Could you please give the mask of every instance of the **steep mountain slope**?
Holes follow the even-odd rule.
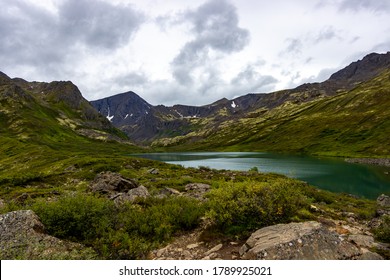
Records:
[[[94,107],[109,119],[117,127],[124,131],[133,141],[146,144],[153,142],[153,146],[170,146],[187,141],[196,148],[192,143],[197,141],[208,142],[205,138],[209,138],[224,131],[227,137],[229,129],[233,123],[242,125],[241,119],[261,117],[266,114],[278,118],[275,113],[290,107],[296,110],[305,104],[335,96],[347,92],[372,79],[384,71],[390,68],[390,52],[383,54],[372,53],[366,56],[361,60],[352,63],[334,74],[327,80],[321,83],[304,84],[293,89],[280,91],[267,94],[254,93],[241,96],[232,100],[222,99],[211,104],[203,106],[194,106],[178,105],[167,107],[162,105],[152,106],[136,94],[131,92],[118,95],[91,102]],[[226,142],[219,143],[218,147],[226,146]],[[235,139],[238,137],[229,137]]]
[[[62,187],[66,182],[68,174],[75,172],[83,178],[93,175],[100,168],[111,169],[112,165],[106,163],[111,157],[141,150],[137,147],[130,145],[125,135],[117,129],[104,117],[99,114],[82,96],[77,87],[70,82],[55,82],[49,83],[27,82],[21,79],[12,79],[0,71],[0,196],[9,193],[19,194],[31,192],[38,196],[43,193],[50,193],[57,187]],[[31,184],[36,185],[39,190],[29,187]],[[41,185],[43,181],[47,182]]]
[[[123,139],[123,134],[113,127],[109,121],[98,113],[82,95],[76,86],[70,82],[53,82],[49,83],[29,82],[18,78],[12,79],[3,73],[0,73],[0,119],[3,136],[7,135],[21,139],[46,143],[66,141],[74,141],[81,135],[102,139]]]
[[[271,110],[261,109],[251,112],[242,118],[224,122],[216,129],[208,129],[213,126],[204,121],[202,129],[186,136],[172,139],[162,139],[153,143],[157,146],[161,145],[170,146],[180,150],[242,150],[275,151],[314,153],[330,155],[386,156],[390,155],[390,105],[390,69],[384,71],[379,75],[371,80],[360,84],[351,90],[346,90],[334,96],[325,97],[298,104],[287,102]]]

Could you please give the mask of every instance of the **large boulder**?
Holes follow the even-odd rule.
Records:
[[[240,250],[240,255],[245,259],[266,259],[270,260],[274,259],[279,260],[297,259],[314,260],[327,260],[354,259],[361,255],[361,251],[358,247],[347,241],[342,239],[338,234],[329,230],[323,225],[314,221],[308,221],[310,222],[284,224],[280,224],[260,229],[253,233]]]
[[[125,202],[134,202],[138,199],[141,198],[146,198],[150,196],[150,195],[147,188],[141,185],[141,186],[138,187],[130,190],[126,193],[119,193],[110,198],[113,200],[114,200],[115,204],[119,205]]]
[[[108,171],[109,172],[103,172],[98,174],[90,185],[91,192],[97,192],[103,194],[113,194],[121,192],[122,193],[138,187],[137,183],[130,179],[124,178],[122,175]]]
[[[201,183],[190,183],[185,186],[185,191],[186,191],[185,195],[203,201],[201,200],[205,200],[205,194],[210,191],[211,187],[210,185]]]
[[[96,255],[92,249],[86,248],[80,244],[64,241],[49,235],[45,234],[45,229],[38,216],[32,210],[19,210],[0,215],[0,259],[85,259],[96,258]]]

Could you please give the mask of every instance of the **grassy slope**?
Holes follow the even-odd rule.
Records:
[[[181,150],[218,150],[241,151],[267,151],[290,152],[320,154],[336,156],[377,156],[381,157],[390,155],[389,141],[390,129],[390,78],[390,71],[388,70],[369,82],[360,85],[350,91],[341,93],[335,96],[300,104],[287,103],[270,111],[252,112],[246,117],[241,119],[222,123],[217,130],[207,131],[209,127],[206,120],[202,129],[193,133],[189,136],[175,139],[179,145],[173,145],[170,149]],[[202,140],[193,141],[198,137]]]
[[[148,251],[160,247],[174,236],[199,224],[201,216],[205,214],[215,222],[217,234],[226,235],[233,239],[237,236],[244,238],[257,227],[279,222],[298,221],[308,219],[316,219],[316,214],[309,211],[311,203],[318,205],[327,212],[329,217],[340,218],[339,212],[355,212],[361,220],[371,218],[375,212],[375,202],[317,190],[301,182],[278,175],[253,172],[217,171],[205,168],[201,169],[189,169],[152,161],[128,157],[126,154],[141,151],[141,149],[130,145],[107,141],[93,140],[77,134],[73,126],[77,121],[77,114],[71,110],[64,118],[58,109],[39,103],[37,99],[1,99],[0,120],[0,197],[6,204],[0,211],[5,212],[18,209],[34,209],[39,214],[50,234],[81,243],[95,250],[98,258],[145,258]],[[134,179],[140,184],[146,186],[151,194],[157,194],[169,187],[182,191],[187,183],[206,183],[212,186],[213,192],[210,197],[210,204],[201,204],[193,200],[185,200],[181,197],[162,200],[156,199],[147,200],[136,206],[128,205],[116,208],[111,200],[101,198],[88,192],[88,185],[100,171],[113,171]],[[264,192],[270,196],[270,200],[255,213],[252,208],[254,202],[264,201]],[[241,120],[258,129],[258,118]],[[300,205],[289,202],[290,198],[298,195]],[[149,168],[159,168],[159,175],[154,175],[149,172]],[[266,217],[259,219],[258,213],[267,213]],[[298,110],[310,110],[311,106],[307,105]],[[29,258],[25,255],[15,255],[15,258]],[[79,229],[80,235],[75,234],[74,226]],[[229,196],[240,196],[238,201]],[[60,111],[64,112],[68,109],[62,107]],[[273,194],[278,194],[278,198],[274,199]],[[276,111],[272,114],[284,114]],[[219,138],[213,137],[212,142]],[[251,142],[246,144],[250,148]],[[226,213],[220,209],[227,209]],[[295,116],[286,116],[287,119]],[[234,210],[236,205],[239,211]]]

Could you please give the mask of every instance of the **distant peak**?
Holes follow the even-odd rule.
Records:
[[[12,79],[4,73],[0,71],[0,82],[7,81],[8,81]]]
[[[358,82],[365,81],[373,77],[385,69],[390,68],[390,52],[388,52],[383,54],[371,53],[365,56],[360,60],[351,63],[351,64],[344,68],[331,75],[329,80],[345,82],[346,81],[354,82]]]

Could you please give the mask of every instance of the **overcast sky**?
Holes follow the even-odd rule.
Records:
[[[390,0],[267,0],[64,0],[0,0],[0,70],[12,77],[20,77],[30,81],[70,80],[77,85],[86,99],[93,100],[128,91],[134,91],[151,104],[181,104],[204,105],[224,97],[231,98],[254,92],[263,93],[294,87],[302,83],[326,80],[332,73],[371,52],[383,53],[390,50]]]

